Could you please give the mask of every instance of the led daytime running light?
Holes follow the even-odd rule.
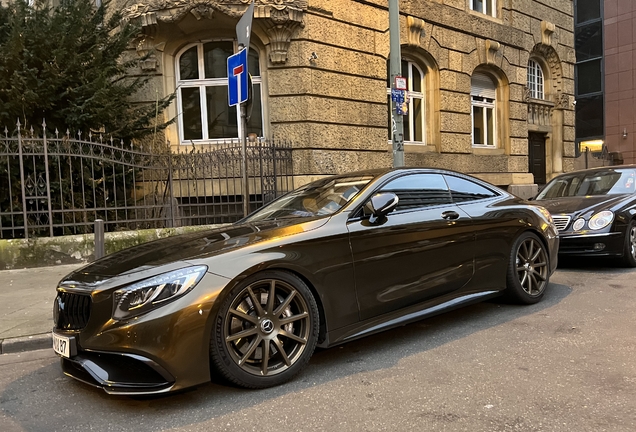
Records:
[[[115,291],[114,296],[113,319],[120,320],[133,317],[149,311],[183,295],[193,288],[200,280],[207,270],[207,266],[197,266],[177,270],[153,277]]]

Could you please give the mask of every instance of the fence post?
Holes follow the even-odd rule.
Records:
[[[27,208],[25,187],[24,172],[23,154],[21,134],[21,124],[18,118],[17,124],[18,140],[19,157],[20,175],[21,183],[22,205],[23,218],[24,232],[24,238],[28,240],[28,229]]]
[[[173,170],[172,161],[173,155],[170,149],[167,154],[168,160],[168,168],[169,170],[168,175],[168,179],[170,194],[170,203],[172,226],[170,227],[174,228],[177,227],[176,222],[176,211],[178,210],[175,205],[175,201],[173,187]]]
[[[94,222],[94,256],[96,260],[104,257],[105,253],[104,230],[104,221],[101,219],[96,219]]]
[[[48,144],[46,136],[46,124],[43,120],[43,135],[44,157],[45,171],[46,181],[47,201],[47,205],[49,224],[49,233],[50,237],[54,237],[53,227],[52,210],[50,188],[50,184],[48,152]]]

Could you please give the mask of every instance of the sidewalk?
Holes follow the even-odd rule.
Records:
[[[37,268],[14,270],[0,270],[0,354],[12,353],[51,347],[51,332],[53,325],[53,303],[56,296],[56,285],[68,273],[84,265],[72,264]]]

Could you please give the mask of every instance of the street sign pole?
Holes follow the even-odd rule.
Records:
[[[248,180],[247,149],[247,142],[246,131],[247,127],[246,110],[246,106],[243,102],[240,106],[242,133],[241,139],[242,159],[242,184],[243,213],[245,218],[249,213],[249,184]]]
[[[240,132],[242,155],[242,190],[243,210],[244,218],[249,214],[249,186],[248,175],[247,152],[247,101],[244,101],[244,97],[247,98],[249,91],[239,86],[239,93],[241,125],[241,134]],[[236,28],[237,38],[239,46],[239,51],[244,50],[246,54],[244,76],[248,76],[249,45],[252,27],[252,23],[254,11],[254,0],[252,0],[248,8],[237,24]],[[242,90],[246,91],[245,95],[242,94]]]
[[[389,22],[390,44],[390,73],[392,90],[395,90],[396,77],[401,75],[400,31],[399,18],[399,9],[398,0],[389,0]],[[403,134],[404,130],[403,123],[403,116],[397,113],[396,108],[398,102],[395,102],[390,105],[392,122],[392,139],[393,161],[393,167],[400,167],[404,166],[404,145]]]

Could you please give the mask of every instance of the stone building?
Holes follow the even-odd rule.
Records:
[[[574,48],[572,0],[400,0],[402,74],[409,79],[409,113],[404,117],[406,165],[448,168],[472,174],[523,195],[530,195],[537,185],[574,166]],[[253,78],[255,102],[247,132],[266,137],[285,137],[293,142],[295,186],[322,175],[392,165],[388,100],[389,17],[387,0],[256,0],[250,51],[250,72]],[[141,23],[145,35],[136,46],[140,55],[153,48],[155,54],[142,65],[143,72],[155,76],[147,91],[147,100],[176,91],[178,97],[166,115],[178,119],[166,133],[172,147],[213,144],[218,140],[239,138],[237,111],[227,106],[226,57],[237,50],[235,27],[250,0],[140,0],[125,10],[128,17]]]

